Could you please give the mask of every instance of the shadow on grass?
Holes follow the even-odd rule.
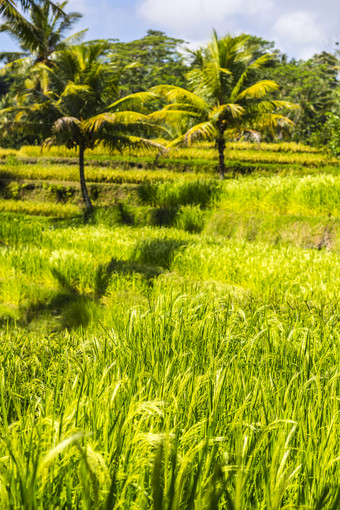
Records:
[[[142,206],[132,206],[121,202],[117,204],[109,207],[96,207],[91,211],[75,216],[66,218],[54,218],[50,220],[51,224],[54,228],[62,230],[71,227],[76,228],[80,228],[86,225],[103,225],[107,227],[114,227],[120,225],[132,226],[137,227],[149,225],[159,227],[171,227],[175,225],[177,219],[179,208],[148,207]]]
[[[143,264],[136,261],[130,261],[118,260],[113,257],[108,264],[99,265],[96,271],[94,286],[94,298],[97,300],[101,299],[106,293],[112,277],[114,273],[126,276],[136,273],[141,275],[149,285],[152,285],[154,279],[163,273],[163,269],[154,265]]]
[[[98,265],[95,275],[92,292],[86,293],[80,293],[78,289],[56,268],[52,268],[51,271],[59,286],[59,290],[49,299],[43,301],[39,300],[31,303],[20,310],[21,319],[17,323],[22,326],[26,327],[31,324],[44,319],[49,322],[50,329],[55,330],[86,328],[96,316],[98,310],[101,305],[100,300],[104,297],[107,292],[113,275],[118,274],[126,276],[136,273],[141,274],[148,286],[153,285],[153,279],[163,273],[163,268],[151,266],[132,261],[125,261],[117,260],[113,258],[109,263]]]
[[[17,176],[13,173],[6,171],[5,172],[0,168],[0,197],[7,199],[16,198],[19,191],[20,186],[20,182],[18,180]]]
[[[141,264],[147,264],[158,267],[161,267],[165,269],[170,270],[175,256],[177,252],[187,246],[188,242],[186,241],[175,239],[153,239],[151,240],[145,240],[137,244],[132,255],[132,259]]]

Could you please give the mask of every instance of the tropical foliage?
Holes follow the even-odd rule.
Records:
[[[74,46],[60,50],[55,57],[52,69],[41,63],[32,68],[31,79],[26,81],[26,91],[21,98],[22,106],[7,109],[7,113],[14,113],[13,127],[25,130],[39,131],[45,134],[45,145],[60,144],[69,148],[79,147],[79,171],[82,194],[86,208],[90,210],[92,206],[86,185],[84,170],[84,153],[86,149],[93,148],[100,142],[111,150],[127,146],[162,147],[157,144],[139,136],[142,127],[151,126],[146,115],[133,110],[134,105],[143,105],[144,94],[138,94],[117,100],[120,72],[107,57],[108,44],[103,43]]]
[[[176,86],[160,85],[152,90],[164,97],[168,103],[162,110],[153,114],[151,118],[167,123],[175,128],[176,136],[171,145],[182,143],[190,144],[197,139],[215,140],[219,156],[219,176],[224,179],[225,169],[224,154],[226,138],[238,138],[246,132],[257,138],[262,129],[272,130],[279,124],[292,124],[288,118],[276,112],[280,109],[296,108],[287,101],[265,100],[265,96],[270,92],[277,90],[278,86],[274,81],[267,79],[254,82],[254,72],[270,61],[272,54],[265,54],[254,59],[254,48],[249,42],[249,37],[245,35],[234,37],[228,35],[220,39],[214,31],[211,42],[205,47],[193,53],[193,68],[188,74],[189,91]]]
[[[338,157],[340,157],[340,115],[335,113],[331,113],[333,114],[330,114],[328,119],[327,126],[328,127],[330,131],[330,135],[329,146],[332,153]]]
[[[119,113],[121,119],[124,106],[131,112],[137,107],[139,113],[134,115],[139,128],[151,122],[165,125],[172,136],[171,147],[181,144],[191,145],[196,139],[213,140],[218,150],[218,170],[223,179],[226,169],[225,152],[227,140],[250,139],[280,139],[292,137],[316,143],[331,143],[334,152],[335,129],[331,127],[337,117],[327,117],[328,112],[336,113],[338,81],[337,76],[338,55],[324,52],[307,61],[290,61],[274,47],[273,43],[254,36],[247,35],[219,37],[214,31],[211,42],[199,50],[190,52],[190,58],[184,59],[179,47],[183,47],[183,41],[166,36],[163,32],[149,30],[144,38],[124,44],[114,40],[85,43],[83,60],[96,53],[99,43],[103,49],[98,58],[110,75],[104,96],[99,96],[106,87],[99,86],[96,95],[98,108],[82,117],[82,130],[93,115],[106,114],[91,132],[83,149],[93,147],[94,141],[113,133],[108,114]],[[80,13],[65,13],[66,3],[23,1],[19,10],[16,2],[8,0],[0,4],[3,21],[1,30],[10,33],[21,46],[25,53],[9,54],[5,52],[1,55],[9,61],[24,55],[31,55],[24,67],[8,66],[6,76],[0,77],[0,90],[3,111],[2,123],[12,122],[11,112],[20,111],[19,119],[29,122],[22,131],[2,131],[2,145],[18,147],[22,143],[37,143],[45,140],[47,131],[51,142],[73,146],[77,137],[70,117],[80,120],[72,107],[72,114],[67,110],[76,96],[75,104],[89,104],[88,84],[84,76],[86,65],[83,61],[83,78],[73,76],[73,71],[64,74],[69,57],[77,52],[76,46],[71,47],[83,33],[64,39],[64,34],[80,17]],[[110,105],[127,95],[142,92],[142,96],[131,98],[108,109]],[[147,106],[156,111],[147,119]],[[150,133],[145,130],[137,132],[146,139]],[[69,119],[67,129],[64,121],[56,123],[59,118]],[[114,83],[109,101],[107,91]],[[117,139],[114,147],[125,145]],[[24,78],[29,74],[31,79],[24,84]],[[78,88],[71,91],[71,83],[76,84]],[[152,93],[144,92],[151,86]],[[22,126],[22,122],[16,122],[16,127]]]
[[[296,125],[291,135],[295,141],[306,140],[317,143],[319,139],[324,143],[328,140],[323,136],[324,127],[327,120],[327,112],[331,112],[335,108],[338,103],[337,90],[339,84],[338,79],[338,72],[335,65],[339,62],[336,54],[331,54],[326,52],[322,52],[305,61],[299,61],[293,60],[288,62],[277,59],[270,70],[271,77],[278,83],[280,87],[277,95],[279,99],[285,99],[300,105],[300,109],[286,113]]]

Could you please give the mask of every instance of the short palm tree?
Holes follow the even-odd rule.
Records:
[[[64,40],[64,35],[82,15],[76,12],[65,13],[64,10],[68,2],[65,1],[60,4],[53,4],[49,2],[38,3],[32,2],[29,9],[29,17],[19,19],[15,16],[5,16],[5,22],[0,25],[0,32],[6,32],[20,44],[22,52],[12,53],[6,52],[0,53],[0,58],[10,60],[10,61],[31,55],[33,63],[42,62],[48,65],[52,64],[51,56],[54,52],[63,48],[65,44],[78,39],[85,32],[83,31]]]
[[[100,143],[111,149],[140,146],[145,147],[162,147],[142,137],[140,133],[151,125],[147,115],[136,111],[137,106],[142,107],[145,100],[150,98],[150,94],[146,93],[135,94],[118,100],[118,88],[121,70],[116,68],[107,57],[108,43],[94,43],[68,47],[56,53],[52,68],[40,63],[31,70],[32,78],[26,81],[27,89],[21,98],[22,105],[4,110],[2,113],[14,113],[15,117],[11,125],[27,132],[29,130],[34,133],[43,132],[45,136],[45,145],[64,145],[70,148],[77,147],[79,151],[79,173],[82,195],[87,210],[92,210],[92,205],[87,189],[84,170],[84,152]]]
[[[220,39],[214,31],[211,42],[204,48],[192,53],[194,57],[193,68],[187,75],[189,90],[174,86],[162,85],[150,90],[166,99],[167,105],[161,110],[150,115],[155,120],[164,122],[173,127],[181,134],[174,139],[170,145],[174,146],[183,143],[190,145],[196,139],[214,140],[218,149],[220,178],[225,178],[225,162],[224,157],[226,136],[235,137],[247,131],[254,134],[263,129],[273,128],[279,123],[293,124],[290,120],[276,112],[281,108],[288,109],[296,106],[283,101],[265,100],[266,94],[277,89],[278,85],[272,80],[256,81],[256,70],[267,63],[273,56],[268,54],[255,59],[253,55],[254,49],[249,43],[249,37],[245,35],[234,37],[228,35]]]

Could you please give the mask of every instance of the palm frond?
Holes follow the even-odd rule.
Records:
[[[74,117],[67,116],[59,118],[55,121],[52,127],[52,131],[53,135],[52,137],[56,144],[61,145],[65,145],[70,148],[78,145],[80,141],[83,137],[83,131],[81,121]]]
[[[116,101],[107,107],[110,109],[115,109],[118,107],[124,107],[124,109],[135,108],[140,106],[149,104],[157,99],[157,95],[152,92],[139,92],[137,93],[128,95]]]
[[[0,61],[6,61],[7,66],[10,64],[19,64],[22,59],[27,57],[29,53],[21,52],[0,52]],[[6,70],[10,69],[8,68],[8,66]]]
[[[269,92],[275,91],[279,88],[278,84],[272,80],[262,80],[247,88],[238,94],[234,101],[241,101],[244,99],[261,98]]]
[[[209,106],[205,100],[194,93],[180,87],[168,85],[159,85],[150,89],[152,92],[159,96],[165,98],[169,102],[184,103],[189,104],[197,110],[203,112],[208,110]]]
[[[212,120],[217,121],[222,118],[225,118],[228,113],[231,117],[235,119],[241,117],[245,112],[245,110],[241,105],[237,104],[222,104],[224,105],[217,106],[211,109],[211,110],[209,114],[209,118]]]
[[[75,96],[79,97],[79,95],[86,95],[91,94],[91,89],[89,85],[83,84],[77,84],[71,81],[69,81],[60,96],[60,98],[65,98],[71,96]]]
[[[301,108],[302,107],[298,104],[292,103],[288,101],[282,100],[274,100],[270,101],[271,104],[274,109],[296,110],[300,110]],[[258,104],[265,104],[267,103],[265,100]]]
[[[203,122],[194,126],[187,131],[184,136],[184,141],[189,145],[197,139],[211,140],[215,138],[218,134],[217,130],[213,124],[209,121]]]
[[[170,124],[175,125],[182,121],[184,117],[188,119],[193,118],[199,118],[202,116],[198,113],[186,110],[173,110],[164,108],[164,109],[154,112],[148,115],[149,119],[155,122],[162,122]]]
[[[231,72],[224,68],[219,67],[216,62],[210,62],[205,64],[202,69],[194,69],[187,74],[189,87],[193,89],[196,94],[204,98],[208,103],[216,97],[221,98],[222,90],[222,83],[223,79],[231,78]]]
[[[97,133],[103,126],[108,127],[106,126],[116,124],[116,118],[114,114],[106,112],[92,117],[91,118],[84,121],[83,122],[83,127],[85,131],[90,132]]]
[[[185,145],[185,134],[184,134],[175,138],[165,146],[169,149],[173,148],[178,147]]]
[[[258,58],[244,70],[233,89],[230,98],[231,101],[235,101],[243,87],[249,75],[252,70],[260,68],[274,58],[274,54],[266,54],[262,55]]]
[[[287,101],[281,100],[273,100],[269,101],[262,101],[253,105],[249,109],[249,113],[260,112],[258,113],[274,112],[278,110],[298,110],[302,108],[298,105]]]
[[[278,125],[282,126],[284,125],[292,127],[295,125],[293,121],[287,117],[279,114],[273,113],[261,113],[258,115],[253,117],[251,121],[251,126],[259,130],[276,128]]]
[[[124,148],[136,149],[149,150],[156,149],[161,152],[167,151],[166,147],[156,142],[147,139],[142,137],[127,135],[121,133],[117,133],[111,137],[105,138],[102,141],[103,145],[112,151],[118,150],[122,150]]]
[[[61,49],[65,47],[70,44],[73,44],[81,42],[83,39],[88,30],[89,29],[84,29],[66,38],[58,45],[58,49]]]
[[[149,116],[138,112],[136,111],[119,111],[114,113],[115,118],[117,123],[128,124],[138,123],[143,122],[149,122]]]
[[[40,35],[36,27],[25,18],[14,8],[13,9],[12,13],[8,15],[8,17],[2,14],[6,21],[0,28],[1,32],[5,32],[16,41],[19,41],[20,45],[24,50],[28,50],[33,42],[40,40]],[[0,6],[3,5],[0,1]],[[1,15],[1,8],[0,13]]]
[[[65,129],[74,129],[76,126],[78,130],[79,129],[81,125],[81,121],[78,119],[74,117],[68,117],[64,116],[66,117],[62,117],[55,122],[53,128],[56,133],[63,131]]]
[[[84,129],[88,132],[97,133],[100,129],[105,128],[109,126],[116,126],[121,127],[122,123],[126,125],[131,124],[143,122],[148,122],[148,117],[140,113],[131,111],[125,112],[119,112],[113,113],[105,112],[92,117],[82,122]]]

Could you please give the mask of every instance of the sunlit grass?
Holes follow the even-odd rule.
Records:
[[[230,180],[224,184],[220,207],[242,209],[276,210],[285,213],[317,214],[321,213],[338,215],[340,208],[340,180],[339,176],[321,175],[299,177],[293,176],[287,176],[259,177],[252,179],[248,178],[236,180]]]
[[[206,178],[206,174],[192,173],[189,172],[181,174],[175,171],[163,170],[148,170],[138,169],[128,170],[100,167],[87,166],[85,170],[88,182],[112,183],[116,183],[120,184],[125,183],[137,184],[145,182],[161,182],[179,180],[183,182]],[[34,180],[44,180],[74,182],[79,181],[79,170],[76,165],[54,164],[43,165],[39,164],[4,165],[0,167],[0,179],[13,179],[17,180],[21,179]]]
[[[19,179],[46,181],[46,188],[78,179],[77,166],[47,164],[23,165],[11,155],[0,169],[2,179],[10,179],[17,198],[0,200],[0,508],[22,510],[64,509],[245,510],[337,510],[340,504],[339,421],[339,389],[340,343],[339,300],[340,282],[339,233],[340,177],[313,170],[313,175],[248,176],[224,181],[187,172],[183,176],[168,170],[119,170],[88,166],[88,181],[126,184],[125,201],[112,208],[96,209],[93,215],[82,215],[78,205],[44,201],[20,195]],[[276,144],[259,149],[247,143],[228,146],[228,154],[256,161],[257,155],[277,161],[303,161],[308,165],[324,165],[324,156],[299,145]],[[153,212],[174,215],[171,228],[144,226]],[[214,150],[206,143],[183,152],[186,159],[200,157],[213,158]],[[52,157],[73,157],[72,153],[53,148]],[[25,156],[39,157],[34,147]],[[98,157],[107,157],[97,148]]]
[[[1,336],[1,356],[5,370],[3,378],[2,430],[1,455],[2,505],[20,508],[30,503],[38,508],[86,505],[90,508],[149,508],[163,492],[163,499],[186,508],[217,508],[210,504],[212,498],[224,508],[230,500],[235,505],[278,508],[293,504],[295,508],[315,508],[324,497],[333,505],[338,485],[338,442],[339,430],[337,398],[339,355],[336,303],[326,308],[321,300],[315,307],[306,301],[280,300],[216,295],[212,289],[199,291],[199,285],[172,284],[162,276],[146,299],[126,313],[112,288],[108,296],[106,318],[100,316],[102,326],[86,333],[33,334],[17,330],[15,341],[9,331]],[[75,302],[73,310],[79,313],[80,304]]]
[[[12,212],[36,215],[47,216],[59,217],[61,218],[73,216],[79,214],[80,208],[75,205],[71,204],[61,204],[44,202],[24,201],[16,200],[12,199],[2,200],[0,198],[0,212]]]

